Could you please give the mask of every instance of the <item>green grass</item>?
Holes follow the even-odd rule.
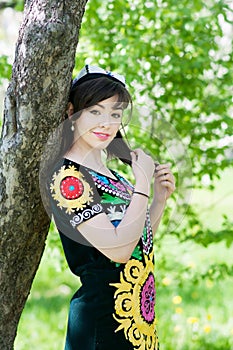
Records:
[[[67,319],[67,315],[69,307],[69,302],[73,294],[80,284],[79,279],[70,272],[67,268],[61,270],[60,266],[62,265],[60,253],[61,245],[59,240],[57,249],[51,249],[50,244],[54,234],[50,232],[48,242],[40,266],[33,284],[31,292],[21,319],[15,344],[15,349],[19,350],[36,349],[44,350],[63,349],[65,337]]]
[[[195,350],[204,349],[207,350],[214,347],[203,347],[203,344],[210,344],[215,345],[214,349],[229,350],[233,348],[227,345],[229,339],[233,343],[233,319],[232,310],[233,306],[232,297],[232,279],[228,279],[220,282],[203,281],[197,285],[188,280],[182,287],[172,286],[172,283],[168,286],[161,285],[158,290],[157,316],[159,321],[158,326],[160,342],[165,350],[182,350],[189,349]],[[224,347],[221,346],[224,341],[225,343]]]
[[[162,350],[233,350],[233,284],[232,278],[215,280],[207,279],[200,279],[195,283],[194,276],[199,276],[212,263],[225,263],[233,265],[232,248],[227,248],[223,243],[212,244],[207,248],[201,247],[191,242],[180,244],[175,237],[167,236],[157,254],[158,264],[156,272],[158,282],[157,289],[157,306],[158,330]],[[61,247],[59,240],[53,250],[54,244],[54,233],[50,233],[48,243],[39,269],[33,284],[32,290],[21,319],[15,344],[15,350],[63,350],[64,344],[69,303],[73,294],[79,286],[79,280],[66,269],[60,267],[65,263],[60,253]],[[233,172],[228,170],[223,175],[214,192],[199,190],[193,193],[192,202],[196,204],[206,225],[212,228],[220,227],[222,212],[231,215],[233,199],[231,188]],[[162,256],[166,256],[167,264],[165,269],[161,260]],[[181,276],[180,269],[188,269]]]

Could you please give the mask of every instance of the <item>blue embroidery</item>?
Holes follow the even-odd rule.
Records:
[[[107,178],[108,177],[102,176],[93,171],[89,171],[89,173],[93,175],[96,179],[104,183],[105,184],[109,184],[109,182]]]

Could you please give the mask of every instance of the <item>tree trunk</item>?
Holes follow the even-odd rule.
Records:
[[[65,109],[74,63],[79,31],[87,0],[27,0],[25,6],[24,19],[19,32],[11,81],[6,94],[3,126],[0,147],[0,210],[1,214],[0,233],[0,349],[7,350],[13,349],[13,345],[17,330],[17,326],[43,252],[50,221],[43,207],[40,195],[38,176],[40,157],[49,133],[61,122],[61,117]]]

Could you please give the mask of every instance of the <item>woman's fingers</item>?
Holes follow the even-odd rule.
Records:
[[[151,156],[147,155],[142,149],[138,148],[139,149],[135,149],[131,154],[132,160],[132,165],[134,173],[134,174],[137,178],[139,176],[140,178],[145,177],[149,180],[147,181],[151,181],[154,171],[154,162]]]
[[[167,180],[163,180],[160,182],[161,186],[168,188],[173,191],[174,191],[176,187],[175,188],[175,183],[171,181]]]
[[[170,164],[160,164],[156,166],[156,172],[159,172],[167,170],[167,171],[170,170]]]
[[[155,170],[156,174],[160,172],[162,172],[166,170],[167,171],[171,170],[170,169],[170,164],[158,164],[158,166],[155,162]]]
[[[174,182],[174,176],[172,174],[168,173],[163,175],[162,175],[158,177],[158,180],[161,182],[165,181]]]
[[[136,160],[136,153],[134,152],[132,152],[130,153],[132,162],[135,162]]]
[[[170,168],[170,164],[161,164],[157,166],[155,172],[155,177],[163,187],[165,187],[171,191],[172,193],[175,189],[175,178]]]
[[[159,181],[159,183],[163,184],[163,186],[168,187],[174,191],[175,187],[175,178],[170,168],[171,165],[169,163],[165,164],[162,164],[154,163],[151,157],[145,153],[142,149],[138,148],[131,152],[132,162],[137,164],[141,166],[144,171],[145,171],[148,166],[150,167],[154,167],[154,174],[155,178]]]

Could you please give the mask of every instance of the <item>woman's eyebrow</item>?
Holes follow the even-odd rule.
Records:
[[[123,110],[123,107],[122,102],[117,102],[113,105],[112,109],[116,109],[114,110],[119,109]]]
[[[106,108],[104,106],[98,103],[96,105],[102,108],[102,109]]]
[[[123,110],[123,107],[121,103],[117,102],[115,102],[117,103],[112,106],[112,110],[114,110],[118,109]],[[100,103],[95,104],[103,109],[105,109],[105,106],[100,104]]]

